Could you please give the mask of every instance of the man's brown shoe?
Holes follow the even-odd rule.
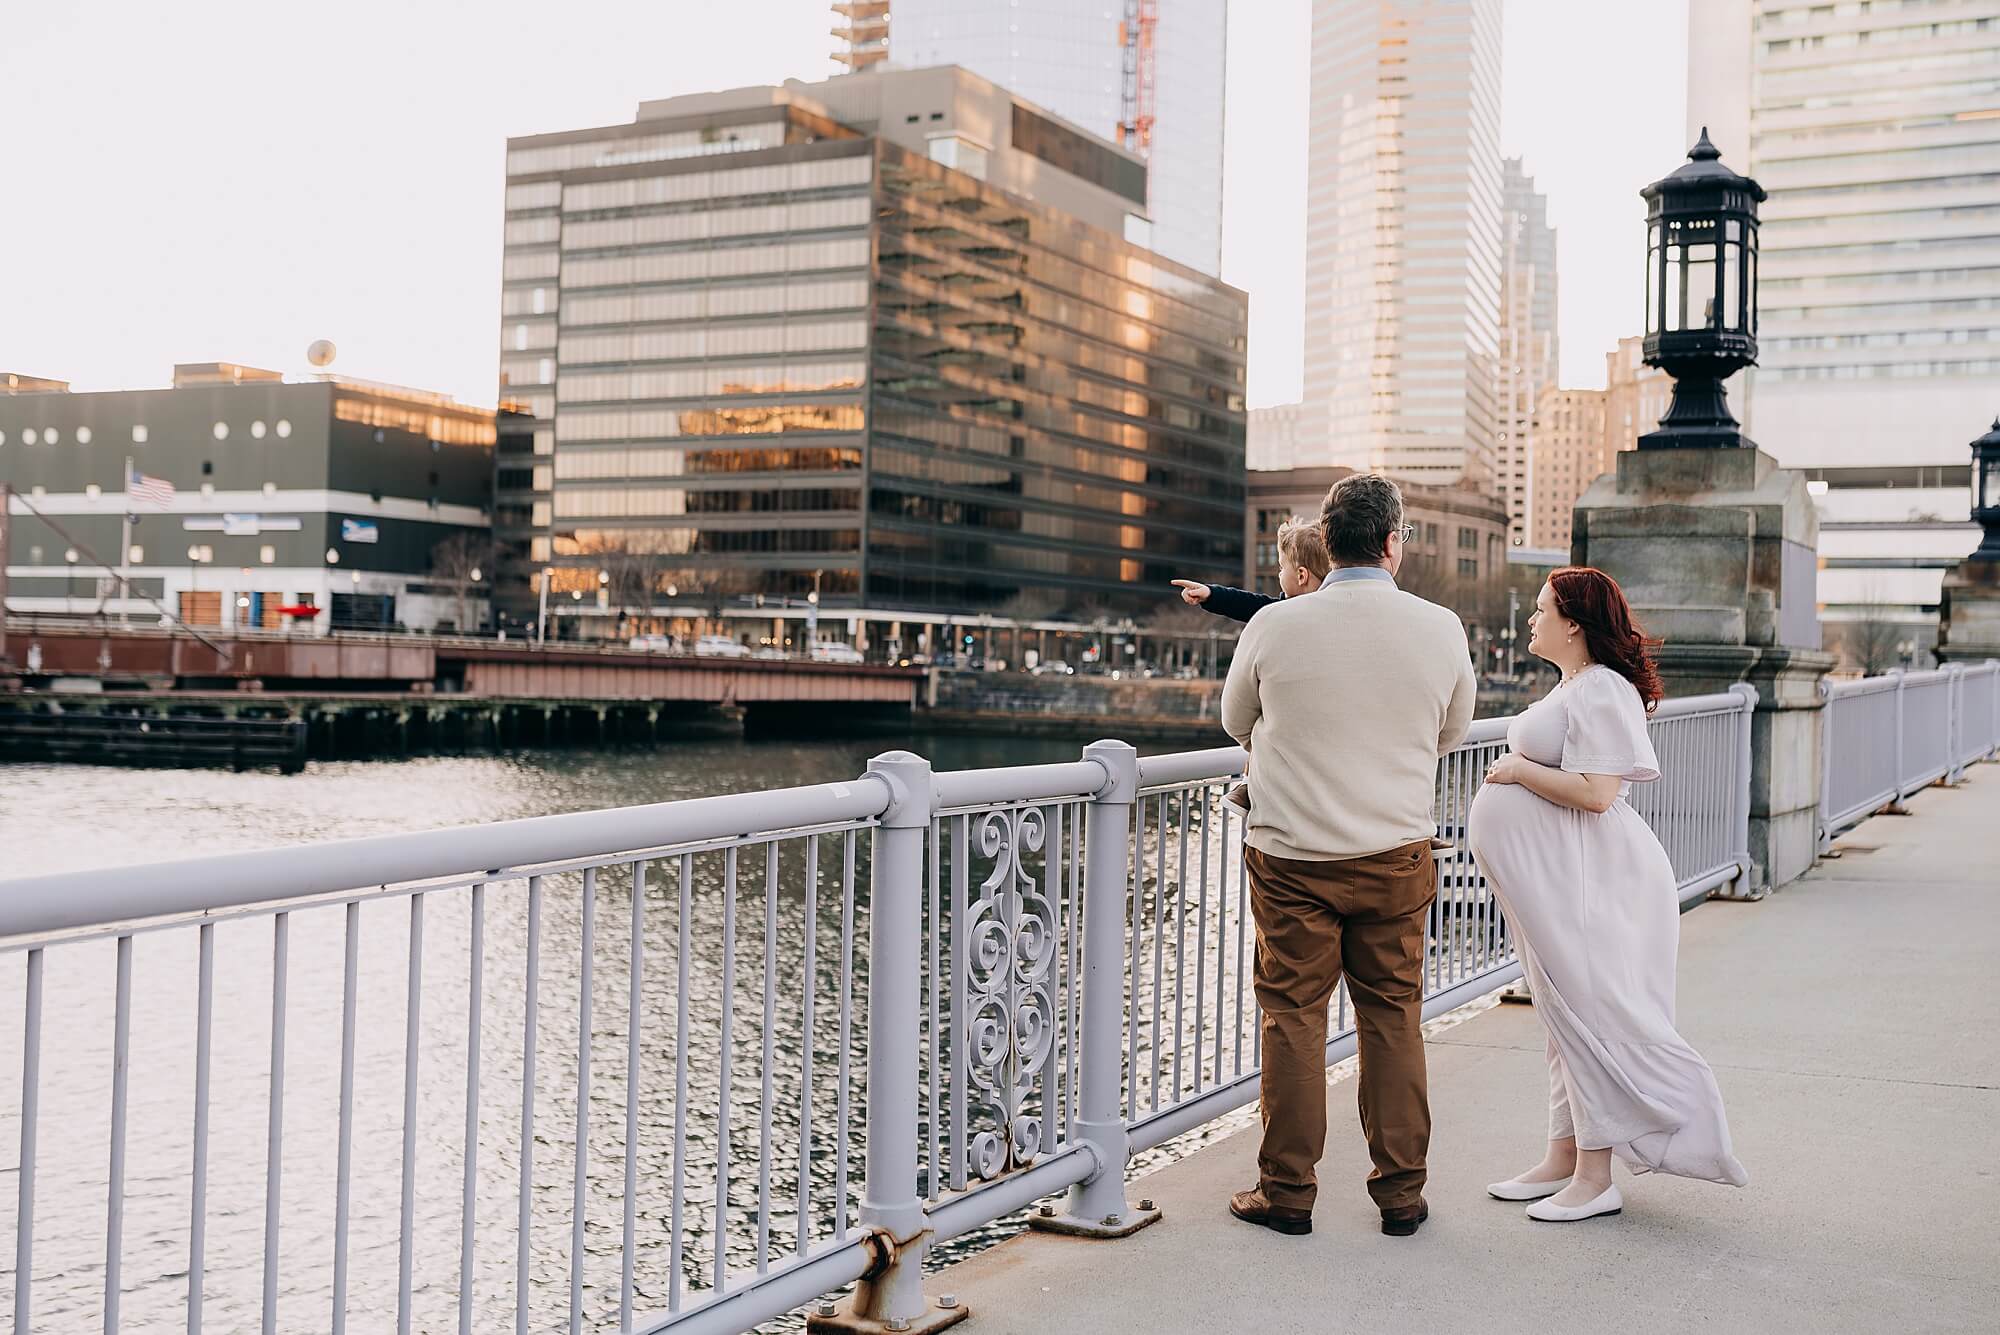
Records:
[[[1228,1208],[1235,1217],[1286,1235],[1302,1235],[1312,1233],[1311,1211],[1272,1205],[1259,1188],[1233,1194]]]
[[[1386,1236],[1413,1236],[1429,1216],[1428,1204],[1420,1197],[1419,1201],[1413,1206],[1382,1210],[1381,1230]]]

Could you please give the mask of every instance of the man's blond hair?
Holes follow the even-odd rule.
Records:
[[[1305,570],[1315,578],[1323,580],[1331,570],[1331,559],[1320,523],[1295,515],[1283,521],[1278,531],[1277,542],[1281,556],[1292,564]]]

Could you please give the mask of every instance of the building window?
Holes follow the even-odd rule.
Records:
[[[135,424],[132,428],[132,439],[134,443],[143,444],[148,441],[148,428],[143,424]]]
[[[291,425],[287,419],[280,419],[276,424],[276,433],[279,438],[287,438],[291,433]]]
[[[219,421],[214,424],[212,431],[214,439],[218,441],[227,440],[229,433],[228,425],[224,422]]]
[[[546,313],[547,292],[545,288],[537,287],[532,290],[532,312],[538,315]]]
[[[92,430],[87,426],[77,428],[76,437],[79,444],[88,445],[92,439]]]
[[[1478,563],[1476,559],[1462,559],[1458,560],[1458,574],[1464,578],[1478,578]]]
[[[276,557],[275,546],[263,544],[260,548],[260,561],[264,564],[274,564]]]
[[[1478,543],[1478,536],[1475,530],[1461,527],[1458,531],[1458,547],[1463,550],[1476,550]]]
[[[250,433],[253,439],[263,439],[266,434],[266,425],[261,419],[253,421],[250,428]]]

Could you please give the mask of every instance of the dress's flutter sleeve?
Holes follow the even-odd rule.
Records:
[[[1612,775],[1629,782],[1650,782],[1660,778],[1657,756],[1649,737],[1644,705],[1635,687],[1612,670],[1601,668],[1581,674],[1567,689],[1572,693],[1566,704],[1566,732],[1560,768],[1573,773]]]

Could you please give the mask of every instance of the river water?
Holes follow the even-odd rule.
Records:
[[[0,765],[0,879],[853,778],[889,744],[879,739],[797,742],[727,739],[632,750],[313,764],[301,775]],[[45,951],[32,1329],[65,1332],[99,1327],[103,1305],[116,946],[104,940]],[[120,1298],[125,1329],[180,1328],[188,1296],[197,932],[178,929],[134,937],[127,1156]],[[786,863],[766,905],[762,859],[744,850],[735,1010],[730,1217],[756,1218],[762,974],[768,968],[794,983],[801,959],[812,959],[818,1015],[807,1033],[793,993],[773,1019],[776,1109],[796,1119],[807,1082],[798,1069],[807,1052],[817,1121],[837,1097],[837,997],[844,978],[864,996],[866,835],[861,835],[853,962],[842,966],[838,836],[822,840],[820,911],[807,919],[801,865]],[[215,1017],[203,1286],[207,1329],[254,1330],[263,1297],[275,934],[270,916],[215,927]],[[288,915],[278,1278],[281,1330],[326,1330],[331,1303],[345,909],[331,906]],[[354,1330],[391,1329],[397,1307],[404,1153],[410,901],[388,898],[360,908],[348,1309]],[[469,894],[425,896],[413,1144],[411,1288],[415,1330],[455,1329],[467,1112]],[[478,1329],[512,1328],[521,1148],[526,888],[517,881],[485,891],[474,1263]],[[576,878],[547,882],[538,988],[530,1281],[533,1330],[561,1328],[569,1306],[582,929]],[[622,1249],[631,877],[608,869],[597,883],[583,1280],[586,1329],[616,1329]],[[670,880],[651,872],[644,945],[636,1293],[642,1312],[665,1307],[670,1269],[675,913]],[[0,955],[0,1191],[17,1190],[25,955]],[[931,736],[897,739],[942,769],[1074,760],[1086,739]],[[694,1045],[721,1029],[719,874],[705,862],[695,881]],[[682,1273],[701,1286],[714,1258],[715,1181],[694,1172],[685,1183]],[[839,1164],[819,1141],[810,1146],[810,1233],[824,1235]],[[15,1210],[0,1207],[0,1310],[14,1301]],[[789,1207],[772,1213],[771,1260],[789,1256],[799,1214]],[[714,1127],[690,1126],[688,1161],[714,1169]],[[755,1264],[754,1238],[725,1230],[728,1268]],[[714,1109],[721,1080],[697,1070],[688,1107]],[[779,1177],[800,1161],[797,1130],[772,1140]],[[860,1107],[863,1052],[852,1046],[853,1098]],[[846,1166],[850,1191],[858,1191],[859,1157]]]

